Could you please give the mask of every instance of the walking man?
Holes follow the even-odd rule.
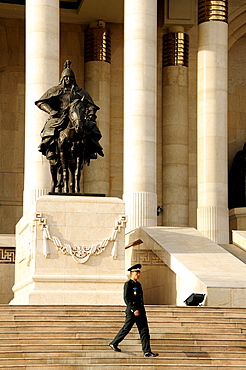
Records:
[[[109,345],[114,351],[121,352],[121,350],[118,345],[125,337],[130,331],[134,324],[136,323],[140,336],[142,345],[142,349],[145,357],[155,357],[159,355],[158,353],[152,353],[150,346],[150,338],[148,324],[145,310],[144,306],[142,286],[138,280],[140,276],[141,264],[136,264],[128,269],[130,272],[130,280],[124,284],[124,300],[127,306],[126,311],[126,315],[125,322],[123,326],[115,337]]]

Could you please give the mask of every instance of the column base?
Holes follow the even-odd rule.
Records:
[[[229,244],[229,212],[227,208],[217,207],[199,207],[197,211],[197,229],[204,235],[218,244]]]
[[[125,203],[126,210],[126,214],[128,218],[128,221],[126,231],[128,232],[140,226],[157,226],[157,196],[155,193],[145,192],[128,192],[123,195],[123,199]]]
[[[46,195],[50,192],[50,188],[35,188],[31,189],[25,189],[23,195],[23,200],[24,198],[23,205],[24,213],[37,201],[40,197]]]

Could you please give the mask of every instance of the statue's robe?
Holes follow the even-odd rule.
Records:
[[[45,145],[40,144],[40,150],[45,156],[49,145],[52,146],[58,137],[60,131],[64,130],[68,124],[66,110],[71,102],[72,102],[76,99],[82,99],[89,108],[89,117],[93,117],[91,119],[87,119],[84,123],[84,127],[86,136],[86,140],[85,163],[86,161],[89,165],[90,159],[94,159],[97,157],[97,153],[102,156],[103,156],[102,146],[98,143],[102,136],[100,131],[95,122],[96,117],[95,113],[99,108],[94,103],[89,93],[76,85],[72,87],[72,91],[68,91],[60,84],[50,88],[43,94],[39,100],[35,101],[35,103],[41,110],[43,102],[53,110],[58,112],[55,116],[49,115],[41,132],[41,136],[42,140]]]

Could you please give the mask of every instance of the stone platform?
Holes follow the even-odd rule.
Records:
[[[132,243],[134,240],[141,239],[142,244],[126,250],[126,262],[129,266],[132,263],[142,263],[141,283],[143,284],[145,304],[161,304],[184,305],[185,299],[193,293],[202,293],[206,295],[206,299],[204,303],[207,306],[230,307],[246,307],[246,264],[240,260],[219,245],[207,238],[201,233],[194,228],[180,227],[139,227],[126,235],[126,244]],[[238,244],[242,244],[238,238]]]
[[[58,196],[47,195],[39,198],[34,205],[22,218],[16,226],[16,254],[14,298],[9,304],[31,304],[35,305],[54,304],[80,304],[84,305],[123,304],[122,293],[122,284],[126,281],[125,264],[125,245],[124,232],[126,221],[124,202],[118,198]]]

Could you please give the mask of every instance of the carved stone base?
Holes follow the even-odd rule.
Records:
[[[229,218],[230,236],[230,243],[232,243],[232,231],[234,230],[238,230],[242,231],[246,230],[246,207],[243,207],[239,208],[235,208],[230,210],[229,213]]]
[[[39,198],[34,205],[22,218],[16,226],[16,254],[14,298],[9,304],[86,304],[123,304],[122,293],[123,284],[126,280],[125,265],[125,234],[124,230],[126,222],[124,202],[118,198],[58,196],[47,195]]]

